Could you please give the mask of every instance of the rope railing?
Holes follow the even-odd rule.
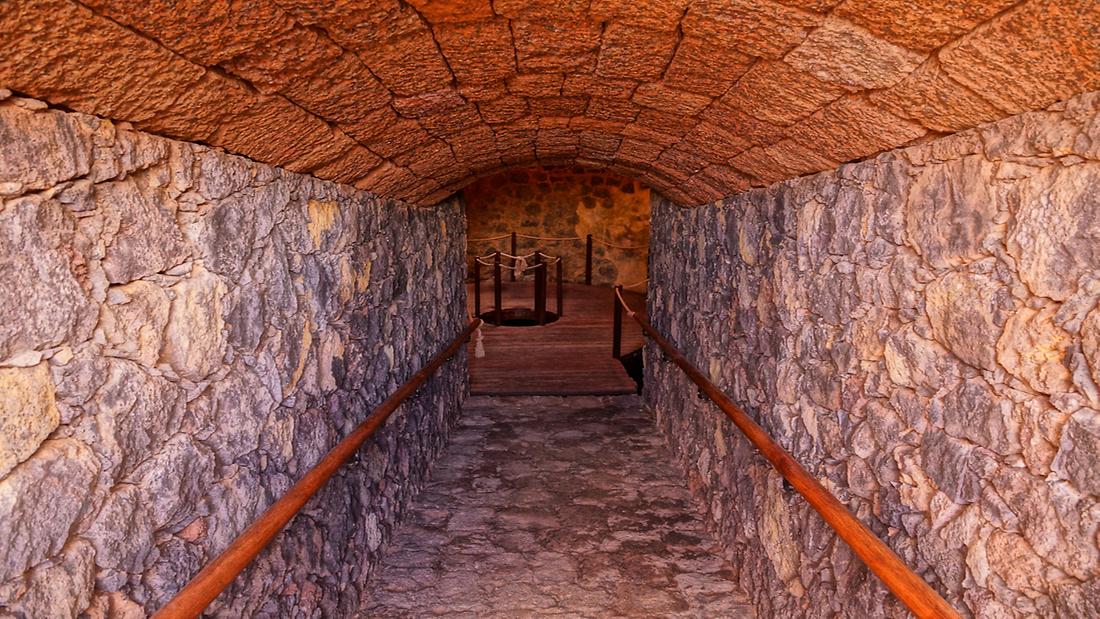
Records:
[[[233,541],[225,551],[207,565],[182,588],[176,596],[154,615],[154,619],[172,619],[197,617],[255,558],[320,489],[359,449],[406,399],[416,392],[430,376],[459,350],[483,321],[474,318],[459,335],[384,401],[346,437],[334,447],[310,470]]]
[[[647,277],[643,279],[629,284],[618,284],[624,289],[629,289],[647,285],[649,280]]]
[[[510,233],[497,236],[484,238],[474,239],[467,239],[467,242],[489,242],[508,238],[512,235]]]
[[[560,242],[582,240],[582,237],[577,236],[575,237],[544,237],[532,235],[528,235],[520,233],[516,233],[516,237],[532,240],[536,240],[552,242]]]
[[[958,612],[924,580],[907,566],[894,552],[860,521],[789,453],[772,439],[762,428],[715,385],[681,352],[650,325],[648,321],[631,309],[622,296],[622,288],[617,286],[615,290],[615,324],[621,324],[621,312],[624,311],[640,325],[644,333],[655,342],[669,359],[679,366],[704,394],[728,416],[754,446],[807,501],[860,558],[913,614],[921,618],[958,618]]]
[[[481,282],[492,280],[493,308],[490,324],[503,325],[504,315],[502,290],[503,271],[508,271],[513,281],[529,271],[534,271],[534,312],[539,325],[546,324],[546,304],[548,291],[549,267],[556,266],[556,301],[557,317],[562,317],[564,308],[564,265],[561,256],[549,256],[537,250],[524,257],[497,251],[487,255],[475,257],[473,268],[474,306],[475,315],[482,316],[481,291]],[[481,266],[490,267],[491,277],[481,278]],[[503,259],[511,260],[512,264],[504,264]],[[528,264],[527,258],[533,259],[533,264]]]
[[[580,236],[562,237],[544,237],[540,236],[515,233],[514,236],[524,239],[551,242],[558,242],[581,241],[586,240],[588,236],[592,236],[592,241],[609,247],[626,250],[634,250],[647,249],[649,245],[622,245],[590,235],[584,237]],[[506,234],[497,236],[481,238],[471,238],[467,239],[467,243],[472,243],[491,242],[504,239],[513,236],[512,234]]]
[[[502,256],[515,258],[517,253],[517,242],[518,238],[549,242],[585,241],[585,285],[591,285],[593,268],[593,244],[598,243],[607,247],[627,251],[647,250],[649,245],[633,245],[617,244],[607,240],[598,238],[590,234],[583,237],[579,236],[555,237],[531,235],[514,232],[507,234],[482,238],[469,238],[466,242],[471,243],[491,242],[507,238],[511,239],[510,247],[511,254],[500,252]],[[493,257],[493,253],[479,258],[488,258]],[[511,281],[516,281],[514,272],[511,276]]]
[[[540,264],[534,264],[521,268],[509,267],[505,265],[479,260],[478,263],[484,266],[502,268],[523,273],[550,266],[552,266],[559,261],[555,260]]]
[[[633,251],[644,249],[648,249],[648,245],[624,245],[616,244],[600,239],[594,237],[593,241],[609,247],[622,250]]]

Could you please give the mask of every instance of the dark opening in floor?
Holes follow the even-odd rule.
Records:
[[[482,313],[479,317],[489,324],[508,327],[530,327],[541,326],[535,310],[528,308],[506,308],[501,310],[499,320],[496,312],[492,310]],[[558,313],[548,311],[544,311],[543,325],[553,323],[559,319]]]
[[[644,384],[644,363],[643,348],[639,348],[631,352],[622,355],[619,360],[637,387],[637,393],[641,395]]]

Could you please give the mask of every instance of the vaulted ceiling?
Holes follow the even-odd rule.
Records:
[[[418,203],[433,203],[477,178],[506,168],[536,164],[607,168],[639,178],[681,204],[702,203],[753,186],[830,168],[905,144],[1053,103],[1100,86],[1100,4],[1094,0],[608,0],[80,0],[9,0],[0,2],[0,87],[175,138],[212,144],[254,159]]]

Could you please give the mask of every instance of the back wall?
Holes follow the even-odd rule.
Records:
[[[530,168],[517,170],[479,180],[463,190],[467,213],[469,242],[467,263],[472,265],[473,256],[486,254],[496,249],[509,252],[509,238],[480,243],[475,240],[508,234],[512,232],[541,237],[584,237],[588,234],[621,247],[634,247],[638,249],[623,249],[594,242],[593,259],[593,284],[609,285],[616,283],[631,284],[645,279],[648,251],[650,207],[650,189],[640,182],[601,171],[581,171],[553,168]],[[585,241],[539,241],[520,238],[517,246],[521,255],[537,249],[563,258],[566,281],[584,282]]]

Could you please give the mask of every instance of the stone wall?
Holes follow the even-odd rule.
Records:
[[[619,246],[612,247],[596,242],[593,247],[593,284],[635,283],[646,278],[650,216],[650,191],[643,183],[606,172],[569,170],[558,168],[532,168],[518,170],[479,180],[463,190],[471,239],[484,239],[514,232],[541,237],[584,237],[588,234]],[[584,282],[585,241],[539,241],[519,238],[518,252],[525,254],[536,249],[555,255],[563,256],[566,281]],[[496,249],[510,251],[509,238],[490,242],[471,242],[468,249],[468,264],[477,255],[484,255]]]
[[[160,606],[376,405],[464,327],[464,214],[455,199],[430,210],[412,208],[339,185],[269,167],[201,146],[161,139],[85,115],[47,110],[43,104],[0,93],[0,151],[0,541],[0,614],[29,617],[89,615],[140,616]],[[460,355],[427,384],[326,488],[211,610],[227,616],[328,616],[348,616],[357,606],[360,589],[405,502],[418,486],[456,415],[465,390],[465,357]]]
[[[1096,541],[1100,516],[1100,187],[1100,94],[1092,92],[1043,112],[1030,113],[826,172],[735,195],[720,203],[686,211],[666,201],[655,204],[649,313],[654,323],[916,570],[965,613],[981,617],[1083,617],[1100,615],[1100,555]],[[808,507],[675,368],[650,347],[647,352],[647,394],[665,431],[721,533],[761,616],[902,616],[900,605]]]
[[[171,4],[118,0],[24,0],[0,2],[0,84],[84,112],[133,122],[146,131],[219,146],[259,160],[429,205],[474,178],[519,165],[601,166],[632,176],[687,206],[890,150],[937,131],[954,131],[1049,104],[1100,86],[1100,13],[1094,0],[886,0],[847,2],[836,0],[451,0],[368,1],[254,0],[243,1],[173,0]]]

